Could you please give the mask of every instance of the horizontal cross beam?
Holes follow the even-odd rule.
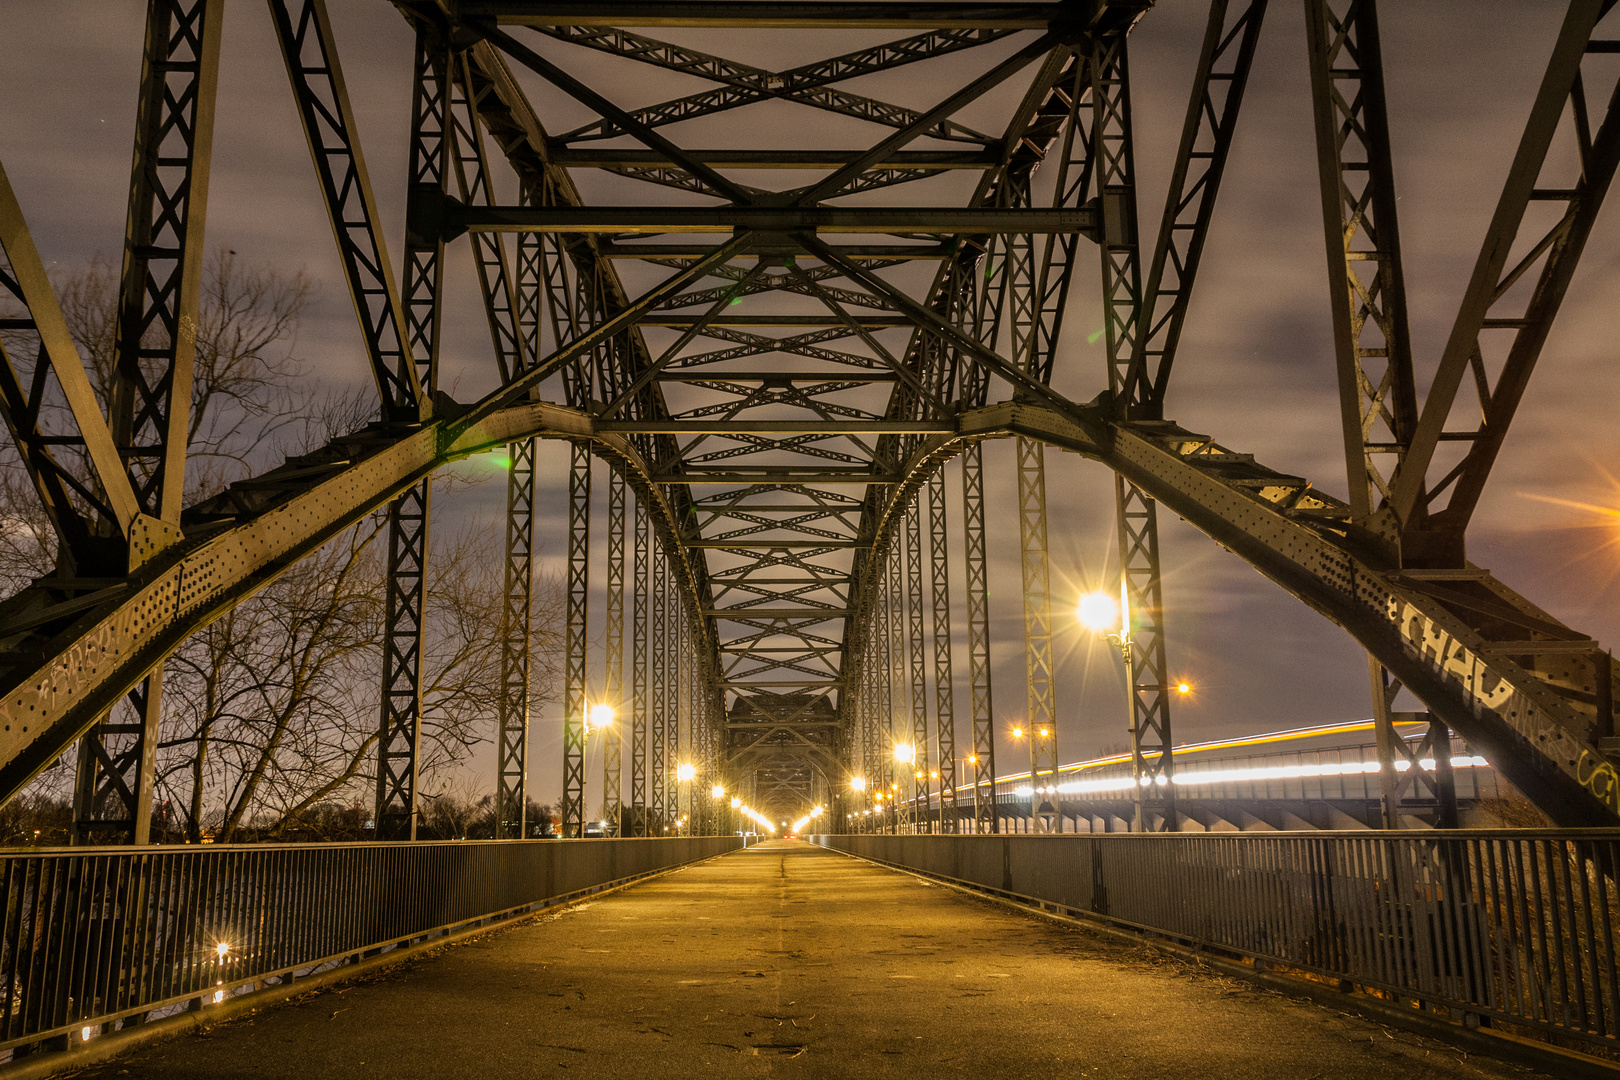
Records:
[[[691,549],[734,549],[743,550],[758,549],[769,550],[799,548],[863,549],[872,547],[871,541],[848,541],[807,539],[803,540],[760,539],[752,540],[699,540],[683,541],[682,546]],[[803,584],[826,584],[805,579]],[[791,527],[783,524],[783,528]]]
[[[797,420],[741,420],[720,417],[708,420],[603,421],[596,426],[599,432],[684,435],[693,434],[727,435],[749,433],[811,433],[823,435],[868,434],[935,434],[954,433],[956,425],[951,421],[891,420],[825,421],[813,417]]]
[[[952,243],[929,243],[863,244],[841,244],[832,246],[843,258],[866,261],[911,260],[939,260],[955,257],[957,244]],[[712,245],[680,243],[630,243],[601,239],[598,243],[598,253],[602,258],[632,260],[694,259],[705,257],[713,250]],[[797,244],[760,242],[751,251],[738,253],[737,260],[755,257],[773,258],[785,253],[798,255],[803,249]]]
[[[908,233],[961,234],[1097,234],[1098,216],[1094,208],[963,208],[916,206],[509,206],[466,206],[446,199],[441,231],[447,240],[465,231],[480,233],[731,233],[739,229],[761,232],[805,232],[859,234]]]
[[[811,609],[803,608],[706,608],[702,610],[703,615],[724,619],[785,619],[819,621],[848,617],[854,613],[852,609],[844,608]]]
[[[1027,3],[876,2],[846,3],[797,0],[662,0],[655,2],[616,0],[537,4],[529,0],[464,0],[457,9],[465,19],[492,18],[501,25],[540,26],[643,26],[771,28],[929,28],[1045,29],[1059,19],[1074,20],[1088,14],[1097,4]]]
[[[902,478],[898,474],[872,472],[861,470],[821,471],[798,471],[769,467],[749,471],[733,468],[722,471],[703,471],[696,467],[689,467],[682,473],[667,472],[656,474],[652,478],[655,483],[680,485],[711,484],[746,484],[761,483],[826,485],[831,484],[893,484],[901,482]]]
[[[788,384],[826,382],[859,382],[864,383],[893,382],[899,377],[892,371],[865,370],[843,371],[836,370],[787,372],[743,371],[724,369],[705,371],[700,369],[671,371],[667,369],[658,375],[659,382],[752,382]],[[737,430],[729,425],[727,430]]]
[[[715,167],[758,170],[773,169],[809,170],[839,167],[863,154],[865,150],[794,150],[694,149],[686,152],[693,158]],[[553,151],[551,159],[555,164],[567,167],[598,168],[642,168],[672,165],[667,157],[649,149],[604,147],[583,149],[560,149]],[[968,169],[992,167],[999,164],[1000,156],[996,151],[974,149],[943,151],[897,151],[875,162],[873,169],[923,168],[930,169]]]

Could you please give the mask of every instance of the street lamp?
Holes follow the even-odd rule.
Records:
[[[1145,827],[1144,797],[1146,788],[1153,784],[1153,780],[1166,787],[1165,796],[1171,796],[1169,762],[1170,748],[1167,742],[1161,749],[1160,771],[1155,779],[1145,775],[1145,763],[1141,745],[1141,733],[1135,706],[1136,678],[1135,642],[1131,636],[1131,620],[1127,580],[1121,575],[1119,601],[1102,592],[1089,593],[1080,599],[1077,614],[1082,624],[1095,633],[1104,635],[1118,649],[1125,668],[1128,720],[1132,752],[1133,790],[1136,806],[1136,827],[1139,831]],[[1173,806],[1166,809],[1167,827],[1175,828]],[[1184,681],[1177,684],[1178,694],[1190,693],[1191,686]]]
[[[585,711],[584,733],[588,735],[594,730],[604,730],[612,725],[616,715],[614,709],[610,704],[599,703],[592,706],[588,706]]]

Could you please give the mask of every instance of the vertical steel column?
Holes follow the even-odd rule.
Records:
[[[1127,610],[1122,613],[1130,703],[1130,729],[1135,809],[1135,831],[1177,831],[1179,821],[1176,809],[1169,705],[1171,686],[1167,667],[1155,501],[1116,474],[1116,498],[1123,593]]]
[[[129,532],[129,565],[131,569],[177,538],[188,444],[206,212],[223,9],[223,0],[151,0],[148,6],[117,325],[117,359],[108,411],[109,428],[143,512],[163,523],[147,522]],[[134,721],[116,721],[106,714],[82,739],[70,842],[149,842],[155,787],[155,762],[161,712],[163,667],[160,663],[125,700]]]
[[[70,839],[72,845],[120,842],[143,844],[151,842],[150,830],[154,799],[155,762],[161,713],[164,665],[160,663],[125,698],[134,715],[132,721],[118,722],[104,714],[95,727],[79,740]],[[122,816],[107,816],[115,806]]]
[[[987,558],[985,535],[982,443],[975,441],[966,445],[962,457],[964,552],[967,588],[974,797],[974,833],[999,832],[995,801],[995,742],[990,653]]]
[[[1027,690],[1027,736],[1029,740],[1031,768],[1031,831],[1050,831],[1058,818],[1056,789],[1058,760],[1055,696],[1055,669],[1052,636],[1050,580],[1047,540],[1047,506],[1044,470],[1044,443],[1019,436],[1017,440],[1017,459]]]
[[[431,483],[423,480],[390,504],[388,514],[388,552],[383,649],[383,675],[375,809],[376,837],[381,840],[414,840],[417,826],[417,785],[422,703],[420,690],[427,551],[431,502]]]
[[[1338,378],[1342,432],[1353,520],[1396,550],[1402,526],[1387,505],[1391,482],[1400,469],[1416,429],[1418,415],[1400,250],[1397,209],[1375,1],[1352,4],[1340,19],[1329,0],[1306,0],[1307,42]],[[1391,709],[1400,685],[1371,655],[1368,659],[1380,763],[1383,827],[1400,828],[1399,802],[1403,791],[1424,781],[1411,766],[1405,743],[1394,728]],[[1397,758],[1408,761],[1406,776],[1396,773]]]
[[[510,444],[507,490],[505,585],[502,632],[501,697],[498,705],[497,780],[495,807],[495,838],[527,837],[527,760],[531,682],[533,553],[535,525],[534,502],[534,458],[537,440],[530,439]]]
[[[418,815],[417,798],[422,705],[421,690],[425,602],[432,478],[425,478],[389,505],[389,556],[385,611],[382,713],[379,736],[376,820],[378,839],[415,839]],[[436,387],[440,329],[439,309],[443,271],[443,242],[437,229],[423,229],[418,208],[425,201],[443,197],[448,176],[449,145],[447,115],[450,60],[447,45],[431,23],[417,23],[412,131],[402,301],[405,332],[403,357],[414,364],[418,384],[430,395]]]
[[[953,644],[949,574],[950,565],[944,476],[942,468],[931,476],[928,482],[931,596],[933,608],[934,666],[940,807],[940,831],[946,833],[959,832],[956,797],[954,680],[951,650]]]
[[[1110,386],[1124,415],[1152,418],[1154,410],[1148,385],[1131,377],[1142,327],[1142,284],[1137,219],[1127,42],[1124,34],[1098,38],[1092,60],[1093,147],[1103,215],[1102,268]],[[1126,665],[1129,727],[1133,750],[1135,828],[1175,829],[1178,824],[1173,804],[1171,738],[1161,580],[1155,504],[1142,490],[1116,476],[1116,509],[1127,622],[1121,629]]]
[[[886,727],[889,742],[882,754],[884,769],[882,782],[886,805],[886,819],[891,832],[908,832],[913,820],[909,803],[901,796],[911,787],[910,770],[906,771],[903,785],[899,766],[893,748],[907,740],[910,710],[906,666],[907,649],[905,628],[906,612],[903,578],[904,536],[897,531],[887,552],[889,642],[887,678],[889,686]]]
[[[633,595],[634,605],[631,660],[632,682],[632,716],[630,802],[633,819],[633,836],[648,836],[647,818],[649,809],[647,789],[648,753],[648,666],[650,662],[648,647],[648,630],[651,619],[648,578],[651,568],[649,562],[649,533],[651,528],[645,497],[638,496],[635,502],[633,556]]]
[[[668,680],[668,662],[669,652],[667,611],[669,603],[667,555],[655,532],[649,537],[652,553],[652,624],[652,685],[650,693],[651,724],[650,791],[649,809],[651,816],[650,829],[653,835],[662,835],[666,832],[665,795],[668,778],[668,761],[666,739],[666,703],[665,690]]]
[[[622,477],[615,471],[609,473],[606,623],[606,670],[605,693],[607,704],[615,710],[614,721],[604,733],[604,820],[615,836],[621,835],[621,783],[623,738],[624,580],[626,514],[626,486]]]
[[[664,817],[671,834],[675,831],[675,822],[679,819],[680,785],[677,771],[682,759],[682,728],[679,707],[679,687],[683,665],[683,637],[682,632],[683,604],[679,585],[678,550],[671,552],[666,561],[666,675],[663,686],[667,768],[670,774],[665,787]]]
[[[674,656],[670,692],[671,702],[670,713],[673,723],[672,747],[677,779],[671,790],[671,814],[677,824],[681,820],[691,787],[691,781],[682,782],[680,778],[680,766],[689,762],[689,719],[686,714],[685,690],[688,666],[686,627],[683,604],[677,603],[672,607]]]
[[[1444,723],[1427,712],[1397,713],[1392,708],[1402,685],[1376,658],[1368,657],[1374,708],[1375,734],[1379,759],[1382,826],[1387,829],[1403,828],[1401,804],[1410,798],[1413,802],[1411,816],[1421,818],[1428,809],[1431,825],[1436,828],[1457,828],[1459,818],[1451,760],[1450,731]],[[1424,733],[1416,745],[1409,745],[1396,727],[1396,723],[1425,723]],[[1429,758],[1436,763],[1432,775],[1420,763]]]
[[[566,616],[562,817],[564,837],[582,837],[584,825],[584,770],[587,675],[590,531],[592,466],[589,443],[581,440],[572,442],[569,482],[568,585]]]
[[[909,772],[916,813],[921,815],[919,831],[931,833],[932,786],[929,779],[930,737],[927,709],[923,566],[924,557],[921,526],[922,502],[920,492],[907,509],[905,522],[906,534],[906,593],[908,605],[908,667],[910,682],[911,728],[910,739],[916,758]]]
[[[419,378],[429,394],[436,385],[441,322],[438,316],[444,269],[442,231],[427,208],[440,205],[447,190],[453,143],[448,111],[452,60],[448,44],[433,23],[421,19],[416,26],[415,71],[413,82],[413,116],[401,300],[409,355],[415,359]]]

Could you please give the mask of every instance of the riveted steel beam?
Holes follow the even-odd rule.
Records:
[[[537,5],[520,0],[464,0],[459,6],[463,16],[491,18],[504,25],[563,26],[659,26],[781,28],[966,28],[1043,29],[1056,20],[1090,16],[1097,5],[1085,4],[1079,8],[1057,3],[971,3],[897,2],[882,0],[854,5],[796,0],[716,0],[707,3],[690,0],[659,0],[653,3],[596,2]]]
[[[445,202],[442,212],[442,233],[591,233],[630,234],[731,233],[740,228],[760,232],[811,232],[821,234],[960,234],[1013,232],[1093,235],[1098,227],[1096,213],[1088,208],[954,209],[914,206],[807,206],[803,207],[735,206],[698,207],[688,206],[466,206]]]

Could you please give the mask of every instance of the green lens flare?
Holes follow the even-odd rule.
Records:
[[[1099,330],[1088,336],[1088,343],[1095,344],[1103,335],[1104,331],[1103,330]]]

